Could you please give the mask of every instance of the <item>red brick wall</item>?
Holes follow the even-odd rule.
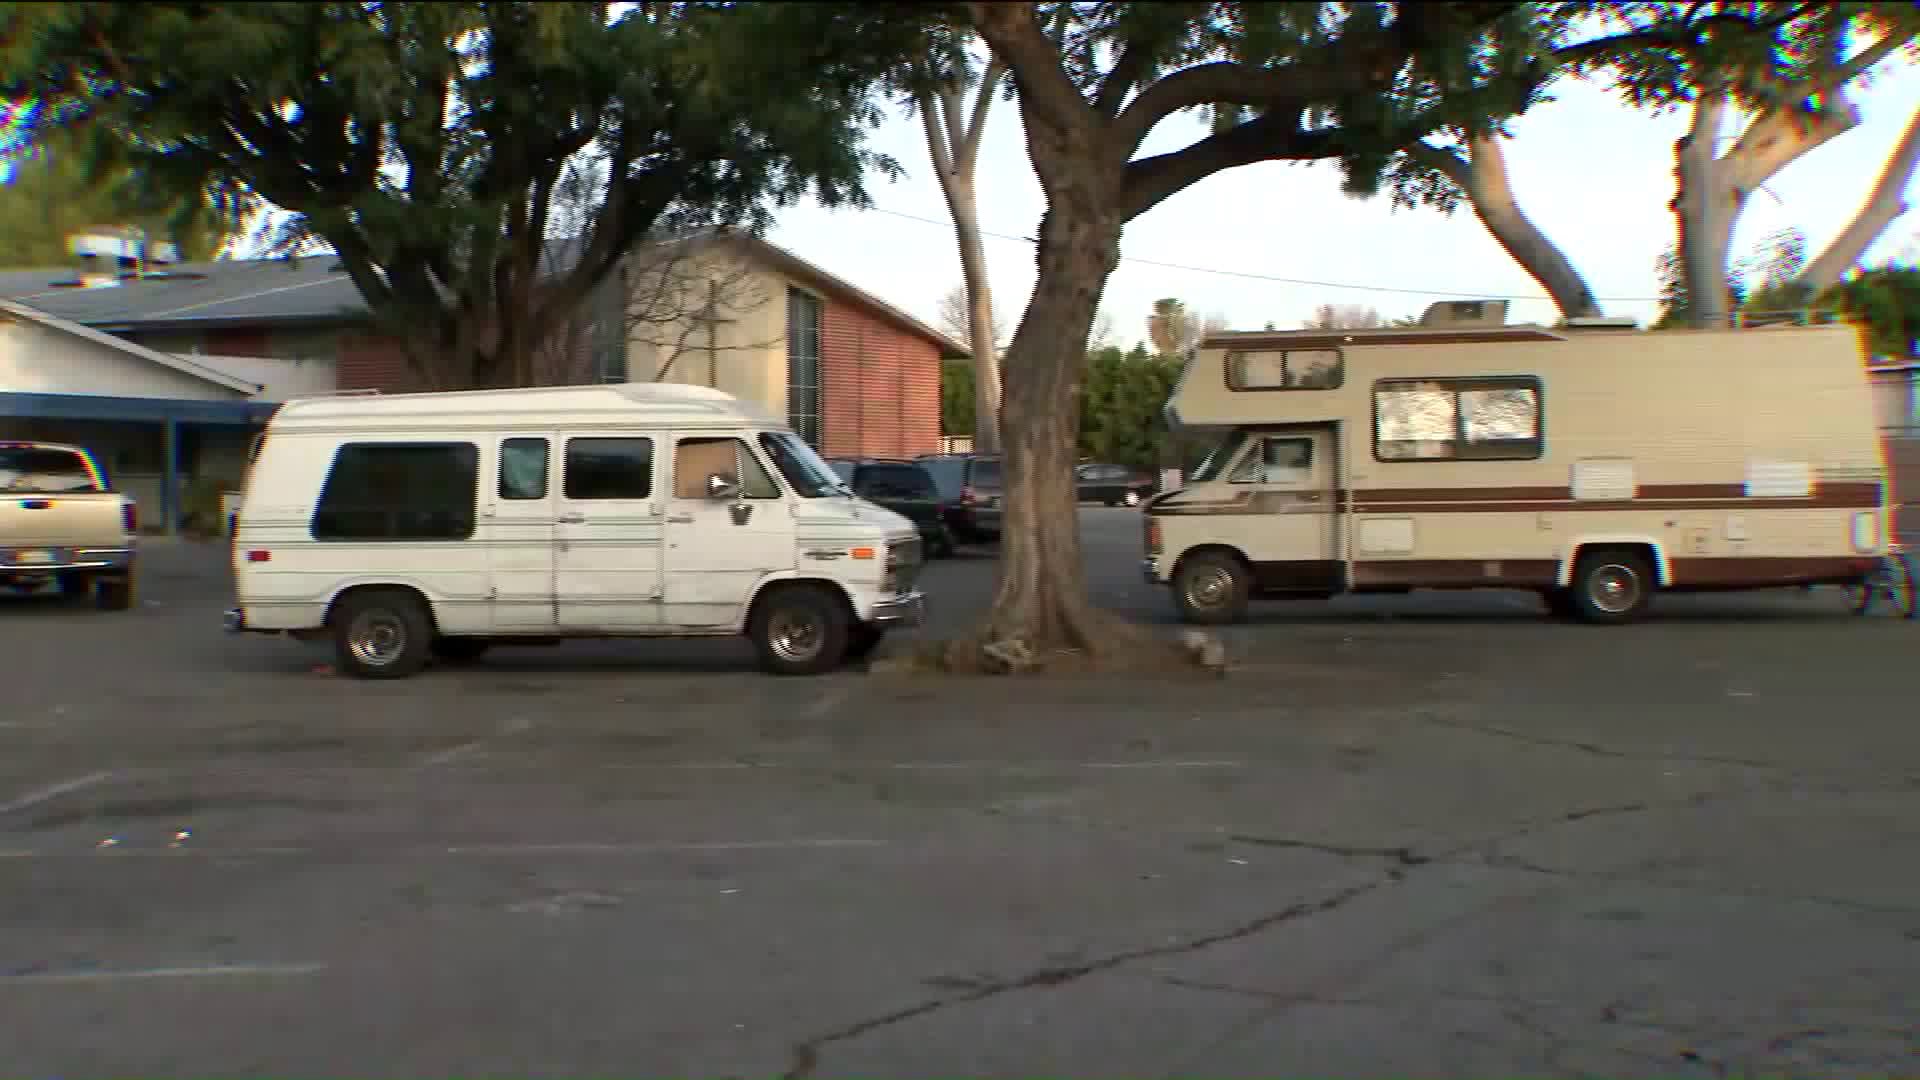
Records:
[[[908,457],[940,450],[940,353],[935,344],[878,319],[863,308],[829,296],[824,305],[822,335],[822,453],[827,456]]]
[[[337,385],[340,390],[376,389],[384,393],[404,393],[422,389],[398,343],[369,334],[349,332],[342,335],[337,362]]]
[[[204,336],[204,348],[207,353],[218,356],[259,357],[271,357],[275,355],[272,349],[269,331],[263,327],[209,329]]]

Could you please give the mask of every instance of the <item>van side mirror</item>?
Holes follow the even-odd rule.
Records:
[[[708,498],[714,500],[725,500],[733,497],[739,492],[739,485],[737,479],[730,475],[722,473],[714,473],[707,476],[705,483],[705,489]]]

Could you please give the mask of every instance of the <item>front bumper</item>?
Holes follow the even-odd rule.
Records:
[[[223,615],[223,626],[225,631],[229,633],[240,633],[246,630],[244,611],[238,607],[227,609]]]
[[[873,626],[887,628],[920,626],[924,620],[926,605],[924,594],[917,592],[875,602],[868,622]]]

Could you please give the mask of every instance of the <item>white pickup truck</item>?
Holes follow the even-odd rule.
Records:
[[[138,516],[134,500],[111,490],[106,476],[89,452],[80,447],[38,442],[0,440],[0,587],[30,592],[54,583],[68,596],[80,597],[91,591],[100,609],[125,610],[131,606]]]

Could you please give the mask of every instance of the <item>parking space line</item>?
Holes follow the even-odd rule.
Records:
[[[93,984],[126,981],[252,977],[293,977],[311,975],[325,970],[326,965],[317,963],[303,964],[244,964],[211,966],[55,972],[36,972],[0,975],[0,985]]]
[[[6,803],[0,803],[0,816],[32,807],[60,797],[111,780],[114,774],[110,771],[100,771],[43,787],[26,793]]]
[[[481,737],[425,756],[418,762],[421,767],[432,767],[450,763],[483,748],[496,741],[531,729],[532,721],[525,717],[513,717],[501,725],[494,734]]]
[[[629,857],[679,853],[883,848],[887,841],[855,837],[807,837],[790,839],[722,841],[645,842],[592,842],[510,843],[459,845],[418,845],[390,848],[369,847],[352,850],[369,858],[501,858],[521,856],[586,856]],[[139,848],[121,845],[110,848],[40,849],[0,849],[0,860],[79,859],[156,859],[189,860],[336,855],[342,849],[298,846]]]

